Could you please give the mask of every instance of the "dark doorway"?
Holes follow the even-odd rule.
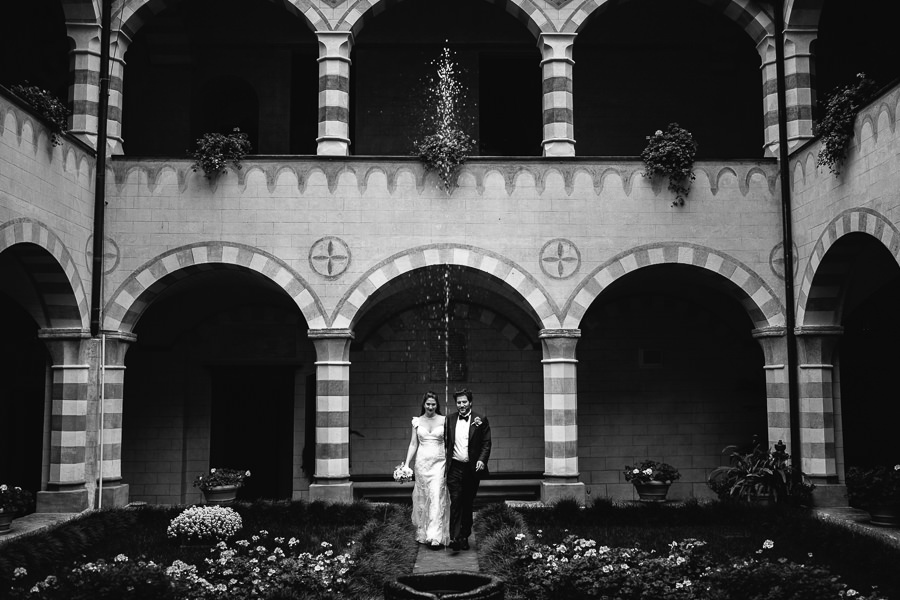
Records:
[[[239,495],[242,499],[277,498],[290,498],[292,491],[292,473],[294,366],[234,366],[212,367],[212,391],[210,465],[251,470],[252,475]]]
[[[896,308],[900,299],[900,277],[895,276],[892,281],[885,285],[844,319],[844,333],[839,343],[843,433],[846,465],[866,468],[882,464],[897,464],[900,460],[900,449],[897,445],[896,427],[900,416],[900,402],[897,398],[896,381],[892,376],[897,366],[896,344],[900,336],[900,317]]]
[[[0,398],[0,483],[22,487],[33,491],[41,489],[41,469],[46,368],[48,361],[47,353],[42,343],[37,337],[37,326],[27,313],[4,295],[0,293],[0,326],[4,333],[0,338],[0,380],[3,386]]]

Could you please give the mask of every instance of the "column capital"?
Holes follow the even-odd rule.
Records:
[[[95,52],[99,56],[101,37],[101,27],[99,23],[81,22],[66,22],[67,35],[73,40],[74,46],[72,52],[86,51]]]
[[[332,329],[308,329],[308,337],[311,339],[339,339],[343,338],[351,340],[355,338],[355,334],[350,328],[336,328]]]
[[[541,329],[539,333],[539,338],[543,339],[548,338],[580,338],[581,334],[581,329]]]
[[[780,326],[769,326],[753,329],[751,332],[752,337],[756,339],[778,337],[782,337],[786,335],[787,331],[786,327]]]
[[[785,58],[794,56],[811,54],[810,48],[812,43],[818,39],[818,31],[809,29],[797,28],[787,28],[784,30],[785,48]]]
[[[572,53],[574,42],[577,34],[573,33],[553,33],[549,32],[540,34],[538,40],[538,46],[542,56],[542,64],[547,61],[563,61],[573,64]]]
[[[354,40],[354,37],[351,31],[317,31],[315,32],[319,45],[319,61],[326,60],[340,60],[350,63],[350,54]]]
[[[807,325],[795,327],[794,332],[796,336],[801,337],[824,336],[839,336],[843,334],[844,330],[843,326],[825,325]]]

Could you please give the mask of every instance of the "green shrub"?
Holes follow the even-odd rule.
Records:
[[[48,91],[37,86],[30,85],[26,80],[23,85],[12,85],[11,91],[34,108],[41,117],[51,125],[51,142],[53,146],[61,145],[62,141],[61,136],[68,132],[68,118],[70,113],[65,104]]]
[[[841,164],[846,157],[847,150],[854,133],[853,128],[856,117],[860,109],[871,100],[877,85],[863,73],[858,73],[855,82],[844,86],[837,87],[829,93],[825,102],[825,117],[814,126],[814,134],[821,137],[823,145],[817,156],[817,166],[827,166],[834,175],[839,174]]]

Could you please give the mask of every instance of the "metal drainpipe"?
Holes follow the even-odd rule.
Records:
[[[787,352],[787,367],[790,420],[790,445],[791,463],[794,467],[794,476],[798,481],[801,476],[802,456],[800,444],[799,391],[797,377],[797,352],[795,331],[794,292],[794,267],[791,204],[791,183],[787,134],[787,120],[784,55],[784,29],[783,0],[773,0],[776,49],[776,64],[779,146],[779,162],[782,214],[782,239],[784,259],[785,313]]]
[[[103,257],[104,242],[106,161],[107,147],[107,123],[110,81],[109,66],[110,58],[109,54],[111,18],[111,0],[102,0],[101,27],[100,86],[98,109],[98,126],[96,148],[96,159],[92,272],[90,328],[92,337],[98,337],[100,329],[100,317],[102,297]]]

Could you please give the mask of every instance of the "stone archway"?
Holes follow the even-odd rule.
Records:
[[[181,270],[189,267],[213,264],[221,264],[250,269],[273,281],[289,295],[299,308],[311,329],[322,328],[327,324],[322,303],[301,276],[282,261],[272,255],[246,245],[227,242],[204,242],[177,248],[157,257],[138,269],[121,284],[107,304],[104,313],[103,326],[105,330],[131,332],[140,316],[147,307],[166,287],[168,282]]]
[[[784,326],[783,306],[772,288],[757,274],[738,260],[722,252],[694,244],[675,242],[662,242],[637,247],[617,255],[599,267],[581,283],[571,296],[563,310],[563,327],[576,328],[589,307],[605,288],[624,275],[644,267],[666,264],[692,265],[721,276],[748,313],[756,328]]]

